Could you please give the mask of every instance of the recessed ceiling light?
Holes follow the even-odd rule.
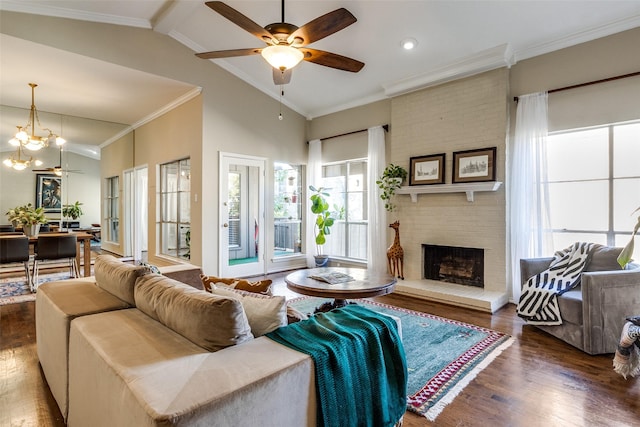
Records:
[[[410,50],[414,49],[417,45],[418,43],[416,39],[412,38],[406,38],[401,41],[401,46],[406,50]]]

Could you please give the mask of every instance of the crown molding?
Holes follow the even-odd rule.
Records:
[[[107,14],[94,13],[59,7],[29,3],[20,1],[10,0],[3,0],[0,3],[0,10],[38,15],[87,21],[127,26],[150,29],[152,28],[151,21],[144,19],[118,16]]]
[[[572,34],[566,37],[552,40],[525,48],[519,50],[514,53],[515,62],[563,49],[572,46],[591,41],[617,33],[635,28],[640,26],[640,15],[633,16],[614,21],[606,25],[600,26]]]
[[[404,94],[429,87],[503,67],[509,67],[515,63],[513,57],[509,44],[504,44],[474,54],[434,70],[434,71],[405,79],[392,83],[383,86],[384,90],[386,96],[391,97]]]
[[[119,132],[98,146],[103,148],[118,140],[132,131],[144,125],[174,109],[201,94],[202,90],[202,87],[196,87],[188,92],[157,110]]]

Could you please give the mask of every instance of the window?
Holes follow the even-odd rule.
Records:
[[[304,171],[303,166],[297,165],[291,165],[283,163],[274,163],[274,257],[280,257],[290,255],[301,252],[303,235],[302,230],[302,208],[303,204],[301,198],[303,184],[302,179]]]
[[[190,258],[190,159],[183,159],[178,161],[160,165],[160,242],[161,254],[175,257]]]
[[[118,243],[119,241],[119,177],[117,176],[106,178],[106,187],[104,205],[105,212],[104,215],[107,227],[104,234],[106,241]]]
[[[322,172],[323,177],[322,185],[330,195],[327,200],[332,208],[332,214],[336,220],[325,245],[324,252],[333,256],[362,261],[367,260],[367,231],[368,227],[367,208],[368,199],[367,176],[367,159],[360,159],[323,165]]]
[[[548,173],[552,230],[555,250],[562,249],[577,241],[585,241],[620,247],[625,245],[637,219],[631,214],[638,205],[640,198],[640,168],[637,163],[640,158],[640,121],[550,134],[548,140]]]

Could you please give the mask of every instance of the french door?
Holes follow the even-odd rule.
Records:
[[[219,249],[220,259],[219,271],[222,277],[242,277],[265,274],[265,260],[264,237],[265,233],[264,214],[264,183],[266,159],[262,158],[226,153],[220,153],[220,174],[219,239],[220,245]]]

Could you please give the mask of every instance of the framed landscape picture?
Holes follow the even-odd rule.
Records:
[[[495,181],[496,172],[495,167],[496,147],[490,147],[488,148],[462,151],[453,153],[453,164],[452,183],[482,182],[485,181]]]
[[[410,157],[410,168],[409,185],[443,184],[445,177],[445,153],[415,157]]]
[[[36,185],[36,208],[43,207],[45,212],[52,213],[60,213],[62,205],[61,199],[62,191],[62,178],[52,174],[37,174]]]

